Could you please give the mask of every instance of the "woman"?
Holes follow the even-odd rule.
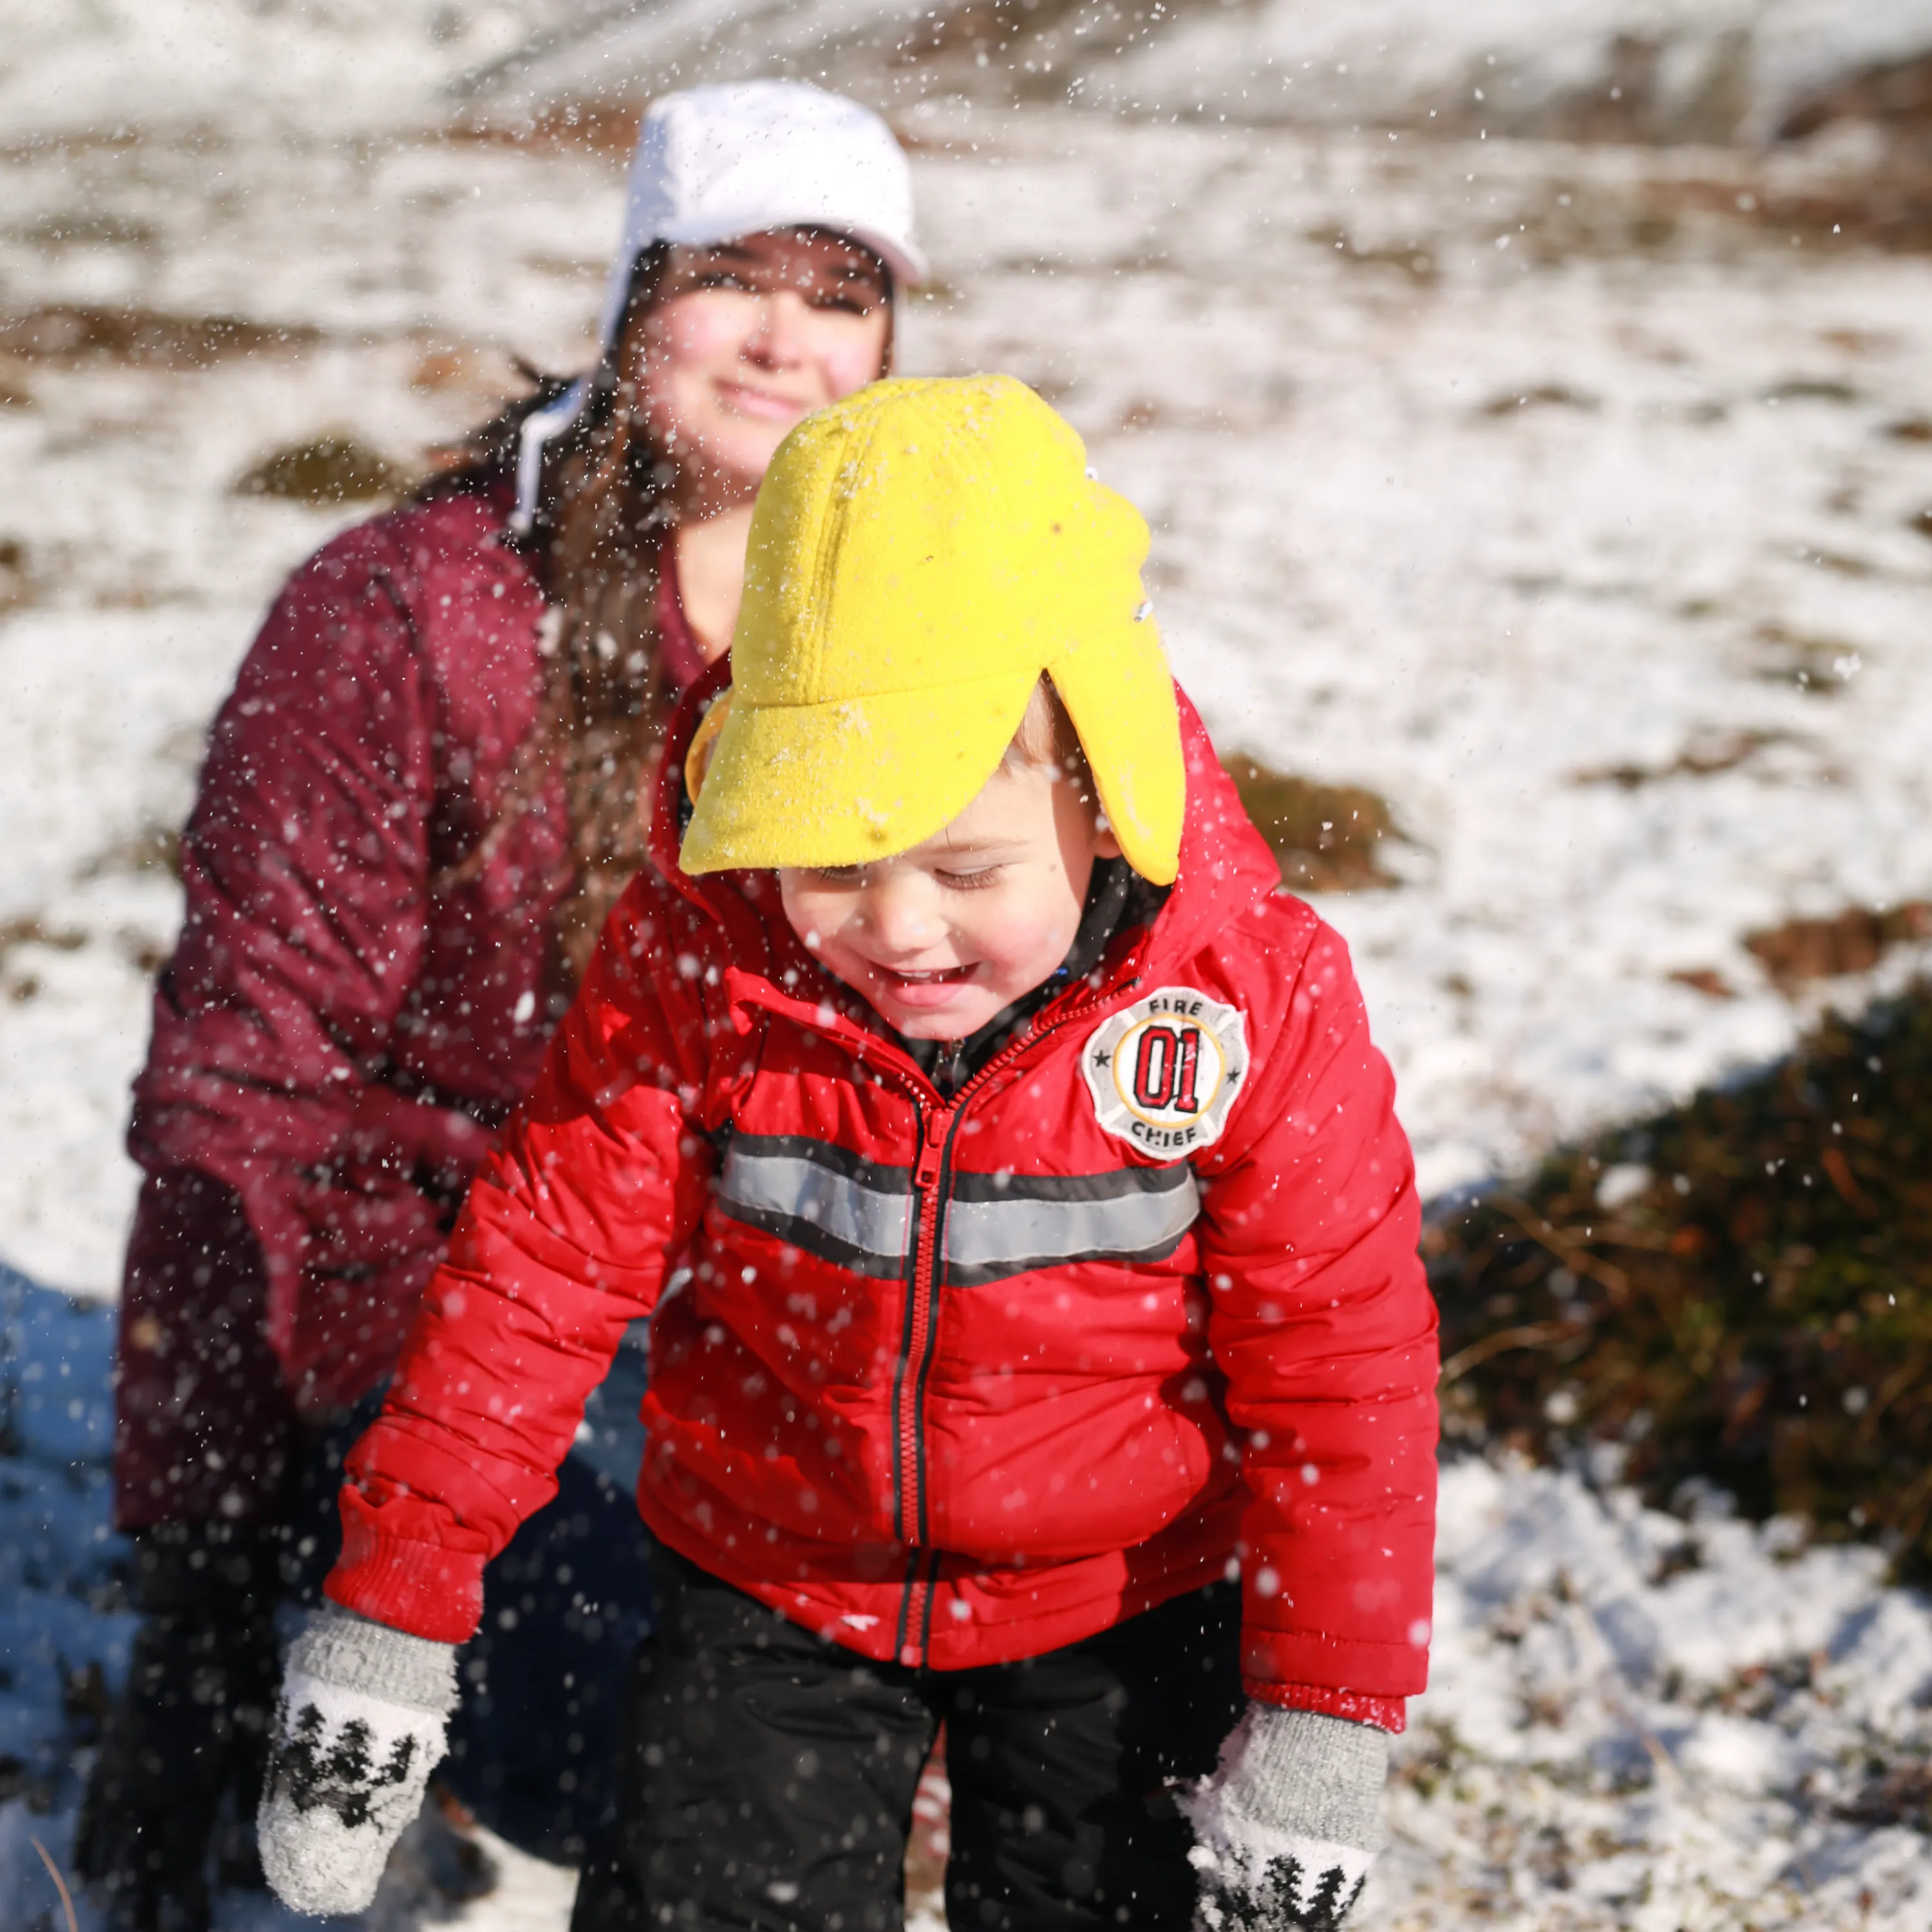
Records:
[[[497,1125],[525,1092],[609,906],[644,855],[644,808],[658,736],[675,697],[729,643],[755,488],[782,437],[803,415],[878,376],[890,362],[892,290],[920,273],[905,163],[885,124],[855,104],[796,83],[763,82],[668,96],[645,119],[592,372],[506,411],[416,501],[338,538],[295,574],[272,610],[217,720],[182,852],[187,919],[158,989],[150,1059],[137,1082],[130,1146],[147,1173],[127,1258],[118,1400],[117,1520],[133,1535],[140,1631],[84,1808],[76,1857],[131,1928],[206,1924],[210,1854],[225,1817],[251,1818],[260,1738],[275,1680],[274,1605],[327,1567],[337,1456],[385,1385],[464,1190]],[[602,1532],[596,1512],[615,1492],[594,1454],[502,1562],[489,1650],[466,1666],[480,1715],[451,1778],[460,1796],[531,1848],[571,1855],[602,1802],[614,1676],[635,1629],[639,1552]],[[249,1858],[224,1844],[214,1862],[231,1882]]]

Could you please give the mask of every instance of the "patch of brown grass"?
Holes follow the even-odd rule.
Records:
[[[619,102],[558,102],[534,114],[509,119],[481,119],[461,123],[448,130],[442,138],[453,143],[510,147],[536,152],[583,151],[617,161],[628,160],[634,149],[642,117],[642,104]]]
[[[1795,105],[1777,130],[1780,140],[1804,140],[1835,122],[1853,120],[1871,123],[1912,136],[1932,136],[1932,55],[1922,54],[1900,61],[1874,64],[1838,80]]]
[[[17,946],[32,945],[64,952],[76,951],[86,944],[86,934],[74,929],[49,926],[38,916],[31,915],[0,922],[0,960]]]
[[[1758,959],[1774,983],[1786,992],[1809,981],[1870,970],[1892,945],[1932,939],[1932,903],[1909,902],[1885,911],[1854,906],[1828,918],[1795,918],[1747,934],[1743,942],[1746,950]]]
[[[304,325],[273,326],[230,315],[185,316],[139,308],[56,303],[0,319],[0,353],[25,362],[69,367],[104,362],[142,368],[194,370],[233,357],[289,351],[321,340],[321,332]]]
[[[1666,976],[1673,982],[1682,984],[1709,998],[1730,1000],[1737,997],[1737,993],[1720,973],[1712,968],[1684,968],[1672,970]]]
[[[238,478],[232,488],[236,495],[324,506],[392,498],[408,488],[412,480],[409,472],[386,457],[344,433],[332,433],[272,452]]]
[[[1297,891],[1331,891],[1390,888],[1400,882],[1381,866],[1382,845],[1401,837],[1387,801],[1365,788],[1328,785],[1272,770],[1245,753],[1237,753],[1222,760],[1249,816],[1276,853],[1284,884]]]
[[[181,832],[177,828],[151,820],[94,855],[80,868],[78,875],[83,880],[107,876],[160,872],[178,881],[181,879]]]
[[[1892,147],[1882,162],[1865,172],[1838,176],[1782,175],[1771,166],[1753,176],[1750,188],[1742,191],[1735,177],[1706,179],[1689,177],[1652,184],[1648,196],[1661,213],[1692,211],[1720,215],[1810,246],[1856,247],[1896,253],[1918,253],[1932,248],[1932,160],[1902,143]]]

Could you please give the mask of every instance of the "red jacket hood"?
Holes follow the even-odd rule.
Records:
[[[334,1601],[424,1636],[460,1642],[475,1624],[482,1564],[538,1503],[628,1321],[653,1321],[640,1508],[661,1541],[770,1606],[865,1655],[948,1670],[1012,1660],[1071,1642],[1239,1566],[1245,1584],[1244,1668],[1253,1695],[1394,1726],[1424,1677],[1436,1445],[1434,1312],[1417,1258],[1413,1168],[1341,940],[1288,893],[1183,700],[1190,791],[1178,880],[1154,922],[1119,934],[1098,976],[1061,992],[967,1082],[943,1095],[857,1000],[823,974],[780,912],[770,873],[686,875],[674,850],[694,702],[670,735],[655,831],[657,863],[620,901],[535,1091],[474,1186],[378,1423],[353,1456]],[[1222,1069],[1186,1123],[1130,1106],[1120,1067],[1179,1066]]]

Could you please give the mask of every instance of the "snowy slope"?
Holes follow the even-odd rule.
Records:
[[[1932,50],[1932,0],[1475,0],[1448,8],[1424,0],[1268,0],[1232,14],[1222,0],[1178,0],[1148,10],[1060,4],[1006,10],[918,8],[899,0],[616,0],[550,20],[502,57],[478,64],[460,85],[487,103],[628,96],[698,73],[716,78],[782,68],[898,102],[955,91],[988,100],[1057,98],[1080,105],[1303,123],[1396,122],[1527,134],[1578,127],[1647,139],[1762,140],[1774,134],[1794,106],[1848,76]]]
[[[1629,96],[1627,130],[1674,139],[1765,138],[1795,105],[1847,75],[1923,54],[1932,46],[1932,4],[1927,0],[1467,0],[1450,7],[1421,0],[1267,0],[1234,31],[1208,9],[1179,9],[1174,27],[1094,77],[1093,97],[1151,110],[1228,112],[1246,118],[1424,122],[1432,116],[1460,127],[1534,133],[1591,107],[1605,119]]]
[[[452,4],[444,0],[304,0],[296,6],[253,4],[251,0],[8,0],[0,44],[0,138],[13,142],[82,130],[98,136],[121,129],[384,129],[417,118],[443,88],[473,65],[502,56],[568,7],[563,0],[503,0],[502,4]]]
[[[1448,8],[1425,0],[1264,0],[1232,14],[1222,0],[1172,0],[1148,10],[1049,2],[997,10],[964,3],[932,9],[902,0],[10,0],[0,50],[0,138],[16,140],[80,130],[239,127],[372,130],[436,122],[455,106],[482,116],[584,100],[635,99],[665,86],[779,70],[826,80],[887,105],[949,92],[1304,123],[1438,122],[1497,132],[1548,130],[1591,112],[1644,137],[1762,140],[1795,105],[1847,76],[1932,51],[1932,0],[1472,0]]]

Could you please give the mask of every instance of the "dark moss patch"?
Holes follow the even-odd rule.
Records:
[[[28,601],[32,588],[27,550],[24,544],[16,538],[0,536],[0,612]]]
[[[160,239],[159,231],[149,222],[107,211],[77,209],[52,214],[10,231],[16,238],[50,252],[74,248],[146,248]]]
[[[68,366],[104,362],[141,368],[193,370],[233,357],[280,352],[320,341],[321,332],[304,326],[274,326],[230,315],[186,316],[140,308],[68,304],[50,305],[0,320],[0,352],[27,361]]]
[[[1562,384],[1544,383],[1501,393],[1480,405],[1477,413],[1490,418],[1506,417],[1534,409],[1556,409],[1592,413],[1600,406],[1597,398]]]
[[[392,498],[410,486],[410,474],[380,453],[346,434],[331,434],[274,451],[243,475],[234,484],[234,494],[320,505],[332,505]]]
[[[1755,635],[1759,649],[1754,668],[1756,675],[1762,681],[1791,685],[1811,697],[1828,697],[1838,694],[1858,667],[1860,655],[1856,646],[1843,638],[1798,632],[1780,623],[1760,625]]]
[[[1932,1767],[1919,1763],[1882,1766],[1850,1801],[1835,1808],[1834,1815],[1847,1822],[1878,1827],[1904,1825],[1923,1834],[1932,1834]]]
[[[1439,276],[1439,263],[1426,246],[1418,241],[1375,244],[1360,242],[1346,228],[1333,226],[1305,230],[1306,240],[1339,254],[1351,265],[1397,269],[1419,284],[1432,284]]]
[[[1382,844],[1401,837],[1387,801],[1364,788],[1326,785],[1272,770],[1246,754],[1238,753],[1222,760],[1249,816],[1275,851],[1285,884],[1298,891],[1322,891],[1387,888],[1400,884],[1381,865]]]
[[[1546,1456],[1592,1437],[1627,1444],[1629,1474],[1660,1499],[1693,1477],[1722,1485],[1756,1518],[1784,1512],[1807,1520],[1821,1537],[1875,1536],[1912,1576],[1932,1576],[1932,984],[1853,1019],[1829,1018],[1780,1066],[1549,1160],[1520,1190],[1497,1190],[1436,1220],[1424,1246],[1444,1318],[1445,1421],[1452,1436],[1502,1440]]]
[[[1612,784],[1628,790],[1678,778],[1714,776],[1737,770],[1768,746],[1789,741],[1790,734],[1773,730],[1754,730],[1694,740],[1668,763],[1652,766],[1628,764],[1581,770],[1574,773],[1571,782],[1579,784]]]
[[[1778,382],[1762,392],[1762,400],[1770,404],[1811,401],[1840,406],[1852,405],[1860,400],[1860,393],[1852,385],[1830,377],[1794,377]]]

